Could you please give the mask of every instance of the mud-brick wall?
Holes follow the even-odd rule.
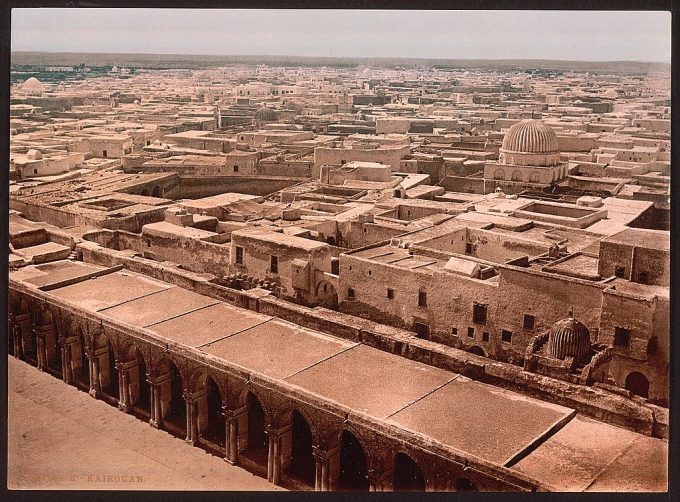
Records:
[[[400,235],[407,232],[406,227],[397,227],[385,226],[378,223],[363,223],[355,221],[343,222],[338,224],[338,244],[346,248],[354,249],[379,243],[388,240],[397,235]]]
[[[592,342],[597,340],[602,304],[602,286],[560,276],[503,268],[500,271],[497,315],[505,328],[513,332],[513,346],[516,342],[520,348],[525,348],[531,338],[550,329],[554,323],[567,317],[572,307],[574,317],[586,325],[590,331]],[[532,314],[535,318],[534,330],[523,330],[523,314]]]
[[[80,225],[89,225],[96,226],[96,221],[82,216],[78,216],[61,208],[21,201],[10,196],[10,201],[9,208],[20,212],[28,219],[35,221],[40,221],[62,228]]]
[[[452,345],[483,345],[487,353],[496,337],[500,337],[501,326],[495,312],[499,287],[492,281],[482,281],[445,272],[435,272],[419,269],[414,270],[363,260],[352,255],[340,255],[340,289],[339,293],[340,311],[399,327],[414,330],[414,322],[427,323],[431,338]],[[486,325],[473,324],[473,303],[488,304]],[[427,306],[418,306],[419,291],[427,293]],[[473,327],[475,331],[474,337],[467,337],[467,327]],[[355,299],[348,299],[348,288],[354,289]],[[489,333],[489,342],[482,342],[482,335],[485,331]],[[387,288],[393,289],[394,299],[387,298]],[[458,336],[452,335],[452,328],[457,328]]]
[[[600,340],[614,347],[610,371],[617,384],[623,387],[629,374],[634,371],[642,373],[649,381],[649,398],[664,401],[668,396],[667,370],[669,347],[669,320],[668,301],[644,298],[621,294],[615,290],[609,289],[603,293],[602,314],[600,329]],[[614,346],[616,327],[630,330],[628,347]]]
[[[183,238],[179,236],[166,237],[143,233],[142,242],[143,250],[152,252],[156,261],[168,261],[181,264],[184,269],[199,273],[209,273],[221,277],[229,274],[230,249],[228,245],[221,245],[195,239]]]
[[[250,176],[216,176],[212,177],[198,176],[180,176],[181,183],[172,193],[173,198],[200,198],[217,195],[227,192],[264,196],[306,180],[301,178]]]

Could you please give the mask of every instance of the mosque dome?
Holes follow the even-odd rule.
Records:
[[[539,120],[530,119],[521,121],[511,126],[505,134],[500,151],[500,163],[539,166],[553,166],[558,164],[560,155],[557,135],[551,127]]]
[[[259,121],[276,121],[278,116],[276,112],[270,108],[264,106],[257,110],[254,115],[255,119]]]
[[[538,120],[523,120],[511,126],[506,133],[502,143],[502,149],[509,151],[528,153],[550,153],[559,151],[558,140],[556,135],[552,128],[543,122]]]
[[[548,349],[550,357],[558,359],[564,359],[567,357],[573,357],[577,360],[582,360],[590,353],[591,347],[590,334],[588,328],[582,323],[572,317],[570,317],[557,322],[550,328],[548,336]]]

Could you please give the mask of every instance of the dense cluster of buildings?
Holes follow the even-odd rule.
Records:
[[[260,65],[194,70],[147,71],[46,84],[33,78],[12,87],[10,114],[10,352],[59,377],[249,469],[292,488],[399,490],[599,490],[622,486],[642,490],[665,490],[668,415],[669,313],[670,92],[668,75],[600,73],[385,68],[275,67]],[[583,452],[582,435],[601,439],[599,455]],[[491,408],[495,414],[516,418],[489,426]],[[629,448],[626,465],[614,445]]]

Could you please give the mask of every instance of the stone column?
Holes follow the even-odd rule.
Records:
[[[15,322],[18,328],[16,336],[18,337],[18,351],[15,351],[15,357],[17,353],[20,359],[24,359],[24,330],[26,326],[30,331],[30,318],[27,313],[24,313],[15,315]]]
[[[243,413],[246,413],[247,409],[245,406],[234,410],[230,410],[225,406],[222,407],[222,412],[225,417],[226,436],[225,437],[225,448],[226,452],[225,461],[233,465],[237,465],[238,463],[239,450],[238,443],[238,423],[240,418]]]
[[[22,328],[15,316],[11,316],[14,318],[10,328],[12,333],[13,341],[13,354],[15,358],[22,359],[23,357]]]
[[[281,468],[281,436],[280,431],[268,426],[266,432],[267,432],[269,439],[268,445],[269,449],[268,456],[268,472],[267,477],[268,481],[274,484],[278,484],[280,482]]]
[[[386,492],[393,491],[393,470],[389,469],[383,470],[379,472],[373,469],[369,469],[368,473],[369,489],[370,491],[381,492]]]
[[[337,489],[337,477],[334,471],[339,470],[334,468],[339,460],[339,446],[329,450],[323,450],[317,446],[313,446],[313,454],[315,458],[316,467],[315,480],[315,491],[331,491]]]
[[[90,385],[89,394],[96,399],[100,393],[99,366],[99,357],[94,350],[88,349],[86,354],[88,359],[89,367],[90,379],[89,377]]]
[[[73,343],[77,342],[77,337],[62,338],[60,343],[61,347],[62,365],[62,376],[65,383],[72,384],[74,380],[72,362],[72,352]]]
[[[41,371],[45,371],[47,367],[47,360],[46,356],[45,347],[44,326],[40,325],[32,329],[35,336],[36,343],[37,363],[37,368]]]
[[[136,364],[136,360],[125,362],[116,362],[115,366],[119,376],[119,401],[118,406],[120,410],[127,413],[131,406],[129,388],[129,376],[128,372],[130,368]]]
[[[151,416],[149,422],[154,428],[161,428],[162,426],[161,392],[161,382],[159,382],[157,378],[148,377],[147,380],[150,386],[151,398]]]
[[[185,441],[190,444],[195,445],[198,440],[198,412],[197,401],[200,396],[200,393],[192,393],[185,390],[183,395],[186,405],[186,433],[187,435]]]

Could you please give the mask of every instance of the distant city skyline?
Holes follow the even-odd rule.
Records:
[[[670,62],[671,16],[669,12],[653,11],[389,11],[363,10],[230,10],[126,9],[40,9],[12,9],[11,51],[134,53],[200,55],[270,55],[316,57],[367,57],[443,59],[546,59],[580,61],[627,61]]]

